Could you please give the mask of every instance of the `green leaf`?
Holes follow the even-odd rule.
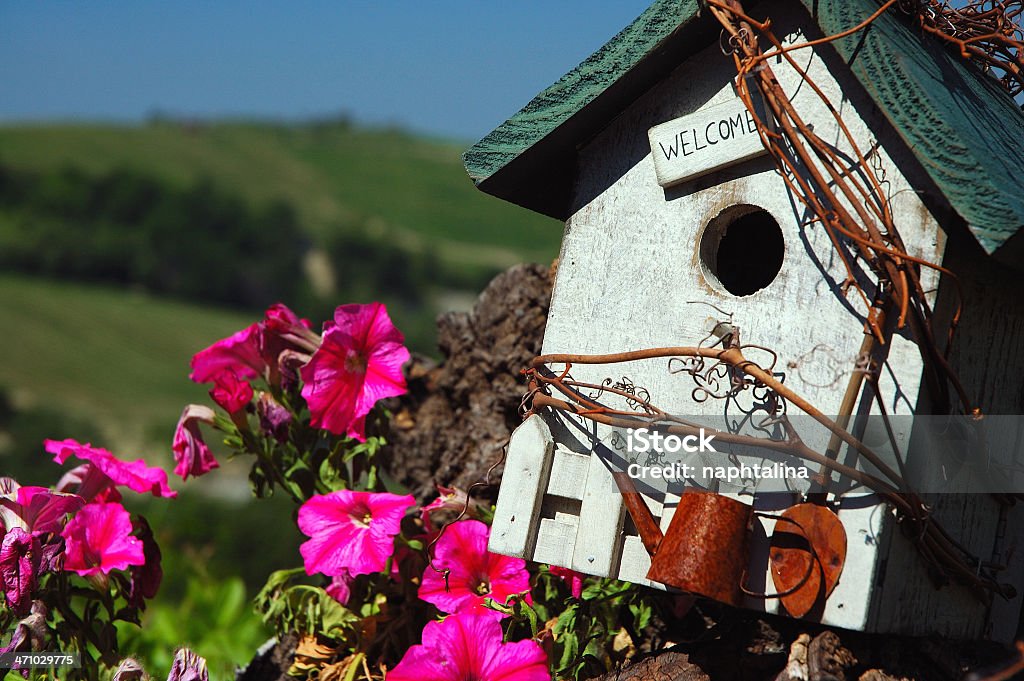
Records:
[[[343,490],[348,488],[348,472],[346,467],[339,462],[336,465],[334,456],[329,456],[322,461],[319,467],[319,479],[322,484],[331,491]]]
[[[632,604],[628,607],[634,619],[633,626],[634,631],[640,632],[650,624],[653,614],[653,608],[650,602],[646,600],[638,600],[638,602]]]

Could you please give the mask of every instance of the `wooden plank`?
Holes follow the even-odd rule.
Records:
[[[510,442],[488,547],[491,552],[527,558],[531,554],[539,519],[539,514],[543,495],[552,462],[553,440],[549,428],[540,416],[532,415],[513,432]]]
[[[548,481],[546,493],[550,495],[573,499],[582,500],[584,492],[591,457],[559,448],[555,448],[550,477]]]
[[[980,638],[984,633],[988,609],[966,588],[954,583],[937,590],[931,581],[925,563],[910,539],[901,532],[893,531],[891,542],[885,556],[885,568],[876,578],[876,592],[873,602],[873,620],[868,627],[872,630],[893,631],[909,635],[933,635],[965,639]],[[932,517],[970,552],[987,560],[995,544],[997,514],[992,513],[997,503],[986,494],[945,494],[941,495],[925,495],[924,500],[932,507]]]
[[[826,603],[821,622],[828,625],[857,630],[864,630],[869,628],[879,591],[877,582],[890,546],[894,519],[888,506],[880,501],[876,495],[847,495],[841,499],[838,515],[844,526],[847,537],[846,561],[838,583]]]
[[[621,495],[616,492],[611,473],[598,454],[591,454],[588,474],[580,512],[580,525],[573,553],[572,569],[582,573],[604,577],[610,577],[616,574],[619,555],[624,512],[624,507]]]
[[[648,133],[658,184],[667,187],[685,181],[766,153],[757,130],[755,120],[738,97],[729,101],[710,106],[651,128]]]
[[[539,525],[533,559],[538,562],[567,568],[571,565],[574,546],[579,523],[579,519],[560,514],[558,519],[541,518]]]
[[[1013,506],[1005,506],[1001,508],[1001,516],[996,535],[996,544],[992,559],[994,563],[1006,565],[1006,570],[999,575],[1000,582],[1017,582],[1013,585],[1017,590],[1016,596],[1008,600],[995,596],[989,614],[987,636],[996,641],[1009,644],[1016,635],[1024,590],[1020,590],[1019,575],[1024,574],[1024,508],[1019,503]]]
[[[665,586],[659,583],[647,580],[646,576],[651,564],[651,558],[638,535],[628,535],[624,537],[621,552],[621,560],[618,572],[617,578],[624,581],[645,585],[664,590]]]

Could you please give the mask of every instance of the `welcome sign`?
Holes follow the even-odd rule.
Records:
[[[663,188],[766,153],[757,131],[755,120],[739,98],[709,107],[651,128],[648,133],[658,182]]]

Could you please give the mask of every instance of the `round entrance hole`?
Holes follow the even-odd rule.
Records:
[[[785,246],[781,228],[769,212],[754,205],[742,204],[728,207],[708,223],[700,238],[699,253],[705,276],[714,284],[737,297],[750,295],[766,287],[774,281],[781,269],[784,260]]]

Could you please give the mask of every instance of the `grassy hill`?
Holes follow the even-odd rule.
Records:
[[[0,387],[6,389],[17,408],[43,408],[70,414],[95,426],[107,446],[130,449],[122,456],[136,458],[145,448],[157,445],[169,455],[169,443],[177,419],[186,402],[208,401],[204,388],[188,381],[189,361],[194,352],[254,321],[238,313],[163,300],[142,293],[0,275],[0,309],[4,310],[5,330],[0,336]],[[75,433],[51,433],[49,437],[80,437]]]
[[[206,177],[258,204],[280,197],[292,205],[313,235],[324,235],[340,223],[355,218],[395,231],[409,248],[430,244],[442,259],[451,264],[486,264],[500,269],[521,261],[548,262],[556,256],[561,233],[559,223],[476,191],[461,165],[460,154],[469,144],[424,139],[399,131],[354,128],[342,121],[295,125],[232,122],[204,123],[157,121],[137,126],[109,125],[38,125],[0,126],[0,161],[15,167],[42,171],[69,165],[97,174],[121,168],[145,172],[184,186]]]
[[[236,196],[257,209],[282,200],[296,213],[299,231],[340,276],[338,289],[312,302],[288,299],[299,311],[319,319],[340,302],[383,299],[415,348],[431,352],[434,315],[452,300],[467,300],[489,273],[523,261],[550,262],[556,255],[561,232],[559,223],[478,192],[464,173],[459,154],[467,145],[416,137],[400,131],[357,129],[340,120],[299,125],[261,123],[152,121],[141,125],[70,124],[0,126],[0,166],[19,173],[35,173],[51,184],[70,168],[96,178],[124,170],[183,191],[209,181],[228,196]],[[8,325],[0,338],[0,387],[18,407],[45,408],[95,424],[109,446],[136,448],[165,443],[184,402],[205,399],[204,390],[186,380],[188,360],[195,351],[256,319],[262,300],[250,312],[211,307],[199,295],[177,302],[142,293],[138,284],[96,286],[72,274],[48,274],[74,280],[59,282],[9,271],[0,275],[0,308]],[[123,249],[136,231],[130,223],[116,225],[91,217],[74,231],[63,214],[29,203],[0,209],[0,230],[23,222],[30,230],[18,244],[47,254],[50,236],[37,240],[34,218],[62,243],[66,269],[102,248]],[[428,291],[426,302],[390,301],[382,286],[405,277],[408,286]],[[430,253],[423,259],[376,257],[365,250],[386,247]],[[79,240],[98,238],[106,238],[83,250]],[[362,236],[336,238],[347,230]],[[295,277],[314,275],[308,268]],[[73,192],[89,186],[78,182]]]

